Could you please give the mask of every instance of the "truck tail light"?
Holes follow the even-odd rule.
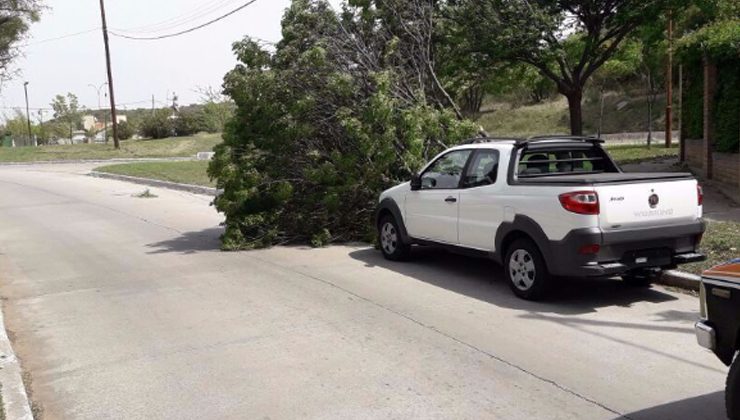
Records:
[[[704,197],[703,190],[702,186],[697,184],[697,194],[698,206],[702,206]]]
[[[592,244],[583,246],[579,249],[579,253],[583,255],[594,255],[599,253],[600,249],[600,245],[598,244]]]
[[[574,213],[588,215],[598,215],[600,212],[600,208],[598,194],[593,191],[577,191],[560,195],[559,198],[562,207],[567,210]]]

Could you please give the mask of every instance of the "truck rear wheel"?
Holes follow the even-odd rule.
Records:
[[[504,264],[505,274],[511,288],[515,295],[526,300],[539,300],[545,297],[549,291],[552,279],[541,253],[535,243],[526,238],[522,238],[516,240],[508,247]]]
[[[728,417],[732,420],[740,420],[740,351],[736,356],[729,373],[727,380],[726,393],[725,397]]]

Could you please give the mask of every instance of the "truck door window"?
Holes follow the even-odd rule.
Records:
[[[495,150],[482,150],[477,152],[473,157],[466,173],[463,184],[463,188],[473,188],[483,186],[491,185],[495,184],[497,177],[499,165],[499,152]]]
[[[421,176],[422,185],[422,189],[455,189],[459,188],[460,182],[465,165],[471,153],[471,150],[461,150],[451,152],[443,156],[433,163]]]

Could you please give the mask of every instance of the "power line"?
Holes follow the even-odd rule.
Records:
[[[223,7],[238,0],[217,0],[212,2],[204,4],[195,9],[177,16],[157,23],[135,27],[130,29],[112,28],[113,30],[130,34],[141,33],[147,33],[162,32],[173,29],[177,27],[199,19],[218,10]]]
[[[251,0],[226,14],[218,17],[198,26],[172,34],[150,37],[139,37],[120,34],[112,31],[108,31],[113,35],[122,38],[141,41],[148,41],[165,39],[179,36],[190,33],[203,28],[209,26],[235,14],[259,0]]]
[[[32,46],[65,39],[78,36],[83,35],[94,32],[100,30],[100,27],[99,27],[79,32],[63,35],[57,37],[46,39],[41,40],[20,45],[19,46],[20,48]]]

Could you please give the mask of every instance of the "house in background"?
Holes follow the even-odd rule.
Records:
[[[110,121],[100,121],[93,115],[86,115],[82,117],[83,123],[83,128],[88,133],[94,133],[94,134],[91,140],[97,143],[106,143],[106,129],[110,129],[112,125]],[[118,123],[127,122],[127,115],[117,115],[116,119]]]

